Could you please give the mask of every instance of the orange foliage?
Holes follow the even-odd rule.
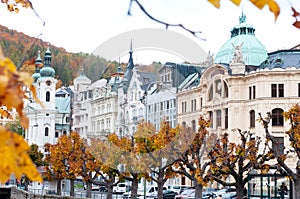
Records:
[[[0,107],[6,107],[0,110],[0,115],[3,119],[3,117],[12,118],[10,112],[16,110],[20,119],[20,123],[23,128],[28,128],[28,118],[24,114],[23,110],[24,106],[24,99],[27,99],[26,91],[27,90],[23,88],[29,88],[33,94],[34,97],[37,102],[40,102],[36,97],[35,87],[33,85],[33,79],[27,73],[19,72],[17,71],[16,67],[8,58],[4,58],[0,51]],[[28,148],[29,148],[28,144],[24,141],[23,137],[16,134],[1,126],[0,127],[0,138],[1,142],[0,147],[0,158],[3,162],[0,166],[0,182],[5,182],[10,176],[13,172],[19,180],[24,173],[30,180],[37,181],[42,181],[42,179],[33,163],[27,153]]]

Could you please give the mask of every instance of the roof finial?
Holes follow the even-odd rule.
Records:
[[[130,47],[130,51],[128,52],[132,53],[133,52],[132,47],[132,40],[131,38]]]
[[[243,12],[243,11],[242,9],[242,14],[239,18],[239,22],[241,23],[245,23],[246,21],[246,17]]]

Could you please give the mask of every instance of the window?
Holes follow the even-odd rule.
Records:
[[[224,115],[225,120],[224,118],[225,122],[225,127],[227,130],[228,126],[228,108],[226,108],[224,112],[225,116]]]
[[[208,101],[211,101],[213,98],[213,85],[211,85],[209,90],[209,94]]]
[[[55,132],[55,138],[58,138],[59,136],[59,132]]]
[[[221,119],[221,110],[217,110],[216,113],[216,118],[217,116],[216,121],[216,125],[217,127],[221,127],[221,122],[222,124]]]
[[[192,129],[195,133],[196,129],[196,121],[194,120],[192,120]]]
[[[252,97],[252,87],[249,87],[249,98],[251,101]]]
[[[249,89],[249,99],[252,100],[250,99],[255,99],[256,98],[255,94],[256,90],[255,86],[250,86]]]
[[[70,121],[70,117],[66,117],[65,121],[66,119],[66,123],[69,123]]]
[[[279,154],[280,155],[284,153],[284,137],[274,137],[275,141],[275,142],[272,143],[272,147],[275,154]]]
[[[283,126],[284,122],[283,114],[283,110],[279,108],[275,108],[277,109],[273,109],[272,112],[272,126]]]
[[[46,85],[49,86],[51,85],[51,81],[49,79],[47,82],[46,80]]]
[[[228,98],[228,86],[227,85],[223,80],[224,92],[223,94],[224,98]]]
[[[191,102],[191,111],[196,111],[196,107],[197,109],[196,104],[196,99],[192,99]]]
[[[186,128],[186,122],[184,120],[182,123],[182,127],[185,128]]]
[[[49,128],[47,127],[45,127],[45,136],[48,136],[49,134]]]
[[[186,102],[182,102],[182,113],[186,113],[186,105],[187,103]]]
[[[298,83],[298,97],[300,97],[300,83]]]
[[[211,111],[209,111],[210,125],[211,128],[213,128],[213,112]]]
[[[203,103],[203,98],[200,98],[200,108],[202,111]]]
[[[46,102],[50,102],[50,92],[48,90],[46,93]]]
[[[219,78],[219,80],[216,80],[215,83],[215,90],[216,88],[215,92],[219,94],[221,97],[222,90],[223,84],[222,86],[222,82]]]
[[[284,84],[271,84],[271,97],[284,97]]]
[[[255,112],[256,111],[252,110],[250,112],[250,126],[251,128],[255,127]]]
[[[64,129],[63,134],[64,135],[68,134],[67,133]]]

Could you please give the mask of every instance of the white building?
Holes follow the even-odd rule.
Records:
[[[80,75],[76,78],[74,80],[74,94],[72,97],[72,105],[71,110],[72,116],[72,130],[78,132],[81,137],[86,138],[90,131],[90,123],[91,111],[92,111],[90,102],[92,99],[92,93],[88,91],[87,87],[88,88],[91,84],[91,80],[84,74],[83,68],[82,66]]]
[[[145,120],[145,106],[142,99],[147,89],[151,83],[156,82],[156,75],[152,73],[138,71],[138,67],[134,66],[132,54],[133,54],[131,45],[129,53],[129,59],[124,76],[118,87],[118,116],[117,131],[119,136],[132,136],[136,130],[136,126],[140,121]]]
[[[25,108],[25,112],[29,120],[29,127],[26,134],[25,138],[29,144],[37,144],[42,152],[46,143],[54,144],[56,141],[56,132],[55,128],[57,111],[55,101],[55,96],[57,79],[54,78],[55,70],[51,67],[51,63],[52,59],[51,54],[49,47],[45,53],[44,58],[44,63],[43,67],[39,71],[39,68],[42,64],[42,60],[39,52],[36,62],[36,71],[32,76],[35,81],[34,85],[36,88],[37,94],[37,98],[41,101],[42,105],[36,102],[31,97],[29,102]]]

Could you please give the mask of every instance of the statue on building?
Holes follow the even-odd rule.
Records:
[[[241,44],[236,46],[233,44],[232,43],[234,50],[234,54],[233,58],[231,62],[231,64],[234,63],[244,63],[243,58],[242,52],[242,48],[243,42]]]

